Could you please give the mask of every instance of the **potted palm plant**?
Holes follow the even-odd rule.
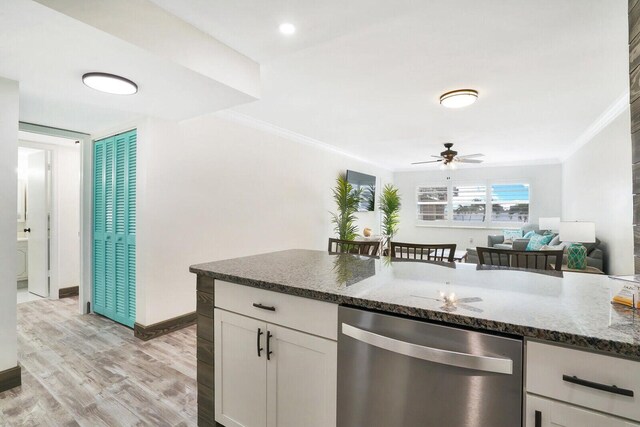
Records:
[[[336,187],[332,190],[334,200],[337,206],[337,213],[331,213],[332,217],[332,223],[335,225],[334,230],[340,240],[352,240],[356,237],[358,232],[356,212],[358,211],[362,190],[355,190],[351,184],[347,180],[345,175],[339,175],[336,181]]]
[[[388,248],[390,241],[397,232],[399,228],[399,213],[401,206],[401,199],[398,188],[397,188],[391,184],[386,184],[381,194],[380,198],[379,207],[382,214],[382,219],[381,223],[382,229],[382,233],[385,239],[384,246]]]

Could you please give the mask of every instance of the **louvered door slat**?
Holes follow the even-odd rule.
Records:
[[[105,145],[104,141],[97,141],[94,147],[94,178],[93,182],[94,198],[94,232],[93,255],[93,301],[94,311],[101,312],[105,312],[105,254],[104,250],[105,242],[104,238],[105,224],[105,212],[104,187],[105,179],[104,175],[105,149]]]
[[[126,220],[127,246],[126,250],[127,262],[127,273],[126,277],[127,285],[126,301],[127,317],[131,325],[135,324],[136,304],[136,243],[135,239],[136,231],[136,199],[137,145],[137,133],[134,131],[127,134],[126,143],[126,189],[127,193],[126,204]]]

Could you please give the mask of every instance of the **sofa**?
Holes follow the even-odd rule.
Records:
[[[504,235],[488,235],[487,247],[493,247],[497,249],[503,249],[519,251],[525,251],[530,239],[516,239],[511,243],[504,243]],[[598,269],[604,272],[604,254],[600,240],[596,238],[596,243],[584,243],[587,250],[587,265]],[[475,248],[467,249],[467,263],[478,263],[479,261]],[[538,234],[542,234],[537,224],[527,224],[522,227],[523,235],[530,231],[534,231]],[[567,258],[565,253],[564,258],[564,263],[567,264]]]

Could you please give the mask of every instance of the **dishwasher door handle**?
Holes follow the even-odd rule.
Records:
[[[342,333],[361,342],[396,353],[415,358],[440,364],[482,371],[509,375],[513,373],[513,361],[510,359],[485,356],[480,356],[419,345],[399,340],[360,329],[342,322]]]

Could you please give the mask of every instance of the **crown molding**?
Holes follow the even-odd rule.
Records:
[[[611,123],[621,114],[625,112],[629,107],[629,91],[625,91],[577,138],[561,156],[562,163],[565,161],[575,153],[583,146],[589,142]]]
[[[323,150],[332,152],[388,171],[393,172],[393,168],[388,165],[377,163],[349,152],[341,149],[335,146],[321,141],[283,128],[238,112],[233,110],[225,110],[214,113],[217,117],[277,136],[295,142]]]

